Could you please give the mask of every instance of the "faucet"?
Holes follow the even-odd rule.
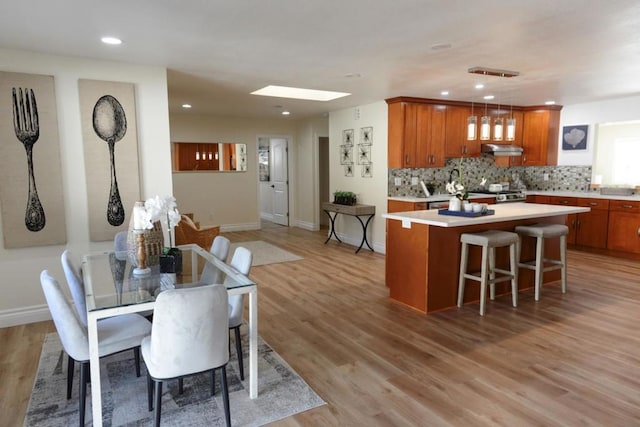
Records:
[[[447,182],[452,183],[453,181],[453,176],[454,172],[456,173],[458,178],[460,178],[460,172],[458,168],[453,168],[450,173],[449,177],[449,181]]]

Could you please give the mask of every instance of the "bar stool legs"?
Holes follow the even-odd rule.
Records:
[[[490,288],[490,300],[495,299],[495,283],[510,280],[512,288],[512,306],[517,307],[518,277],[518,252],[519,238],[517,234],[505,231],[490,230],[480,233],[465,233],[461,235],[461,255],[457,303],[458,307],[462,306],[466,279],[480,281],[480,316],[485,314],[486,289],[488,284]],[[470,244],[482,247],[481,271],[477,273],[467,273],[468,255],[468,248]],[[510,270],[499,269],[495,267],[496,247],[510,246]],[[499,277],[495,274],[499,273],[503,275]]]
[[[536,251],[535,260],[523,262],[519,262],[518,267],[534,270],[535,274],[535,301],[539,301],[543,278],[545,272],[561,269],[561,287],[562,293],[566,293],[567,289],[566,270],[566,240],[568,233],[568,227],[560,224],[536,224],[528,226],[517,226],[515,230],[521,237],[531,237],[536,238]],[[544,249],[544,240],[547,238],[553,238],[558,236],[560,240],[560,259],[555,259],[545,258]]]

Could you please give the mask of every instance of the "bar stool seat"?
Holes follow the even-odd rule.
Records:
[[[561,269],[561,285],[562,293],[566,293],[566,240],[569,230],[566,225],[558,224],[541,223],[537,224],[524,226],[516,226],[515,231],[522,237],[531,237],[536,238],[536,256],[534,260],[530,261],[520,261],[517,266],[535,271],[535,301],[539,301],[544,272]],[[560,259],[544,258],[544,239],[560,237]]]
[[[461,244],[462,242],[457,306],[461,308],[464,296],[465,279],[480,281],[480,315],[485,315],[486,285],[490,284],[490,300],[495,299],[495,283],[511,280],[512,289],[512,306],[517,307],[518,277],[518,261],[517,257],[519,245],[519,235],[512,232],[496,230],[489,230],[484,232],[474,233],[463,233],[460,237]],[[481,272],[467,273],[468,253],[468,245],[482,246]],[[510,250],[510,270],[499,269],[495,267],[495,248],[508,246]],[[496,273],[501,273],[500,277],[496,277]]]

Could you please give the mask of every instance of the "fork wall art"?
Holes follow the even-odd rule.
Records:
[[[116,232],[128,230],[127,214],[132,211],[133,204],[140,199],[136,113],[134,89],[134,85],[130,83],[111,82],[90,80],[79,80],[79,90],[87,190],[90,241],[111,241]]]
[[[66,244],[66,231],[56,103],[53,76],[20,73],[0,72],[0,190],[0,200],[4,248],[14,248]]]

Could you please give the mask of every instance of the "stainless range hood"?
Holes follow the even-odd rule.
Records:
[[[482,153],[489,153],[495,156],[521,156],[523,153],[523,148],[518,146],[512,145],[506,145],[498,144],[489,143],[481,145],[481,149]]]

